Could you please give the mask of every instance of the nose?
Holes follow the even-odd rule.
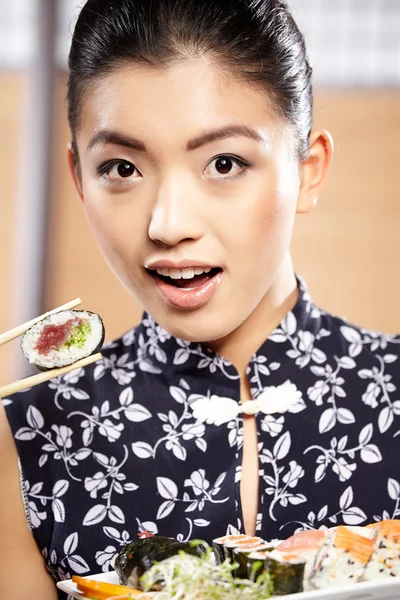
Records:
[[[177,177],[171,177],[169,181],[164,181],[163,184],[159,187],[155,204],[152,213],[148,231],[149,238],[157,243],[161,243],[168,246],[175,246],[183,241],[192,241],[200,238],[202,234],[200,208],[201,204],[193,187],[189,184],[179,180]]]

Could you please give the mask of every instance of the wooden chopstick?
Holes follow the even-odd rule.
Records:
[[[101,359],[103,354],[97,353],[95,354],[80,360],[68,366],[49,370],[37,374],[0,387],[0,398],[4,398],[22,390],[29,388],[77,369],[88,365]]]
[[[76,298],[76,299],[69,302],[44,314],[29,321],[6,332],[0,335],[0,346],[5,344],[14,339],[25,333],[29,328],[37,322],[48,316],[61,311],[62,310],[68,310],[76,307],[82,302],[80,298]]]

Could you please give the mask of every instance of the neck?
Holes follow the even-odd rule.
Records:
[[[234,365],[242,379],[245,379],[247,365],[254,354],[287,314],[294,306],[298,298],[298,290],[292,262],[289,254],[288,254],[267,292],[255,309],[243,323],[235,330],[225,337],[210,343],[211,349],[221,355]]]

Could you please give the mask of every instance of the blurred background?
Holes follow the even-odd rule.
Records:
[[[392,333],[400,331],[400,281],[398,270],[400,259],[400,0],[291,0],[294,14],[305,35],[314,72],[315,96],[315,125],[326,127],[333,135],[336,147],[333,169],[327,186],[313,214],[298,217],[292,247],[297,272],[305,278],[315,301],[323,307],[360,325]],[[103,315],[108,340],[131,328],[140,318],[141,310],[109,270],[95,244],[67,171],[66,148],[69,138],[65,109],[66,64],[71,34],[82,0],[0,0],[0,155],[1,177],[0,210],[0,333],[78,296],[83,300],[82,306]],[[0,348],[0,385],[26,374],[26,366],[16,342]]]

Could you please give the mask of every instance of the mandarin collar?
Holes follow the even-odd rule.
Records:
[[[305,283],[301,278],[297,277],[299,295],[295,305],[262,344],[250,360],[247,370],[253,394],[257,395],[262,390],[265,378],[278,368],[283,382],[288,379],[293,371],[301,369],[311,360],[314,339],[320,332],[321,311],[313,303]],[[173,377],[192,378],[206,377],[209,381],[217,379],[221,383],[223,377],[225,386],[239,380],[238,372],[230,362],[210,349],[204,344],[185,341],[173,336],[155,322],[151,316],[145,312],[140,323],[135,332],[135,336],[139,354],[157,370]],[[235,391],[237,395],[237,385],[233,384]]]

